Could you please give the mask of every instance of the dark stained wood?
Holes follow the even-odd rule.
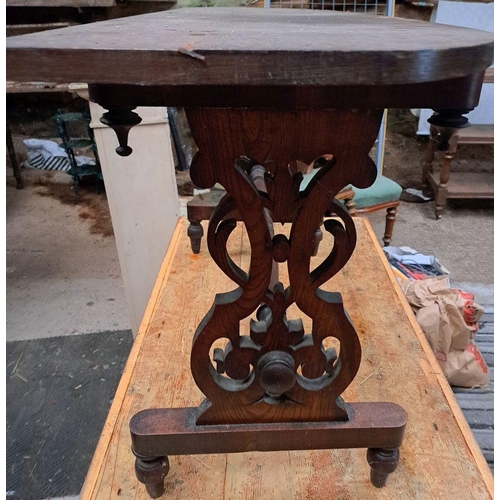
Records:
[[[134,453],[137,457],[135,468],[138,480],[146,485],[147,490],[152,498],[159,498],[165,490],[164,480],[169,470],[168,455],[183,455],[261,451],[302,450],[354,448],[368,448],[367,459],[371,469],[370,478],[373,485],[379,488],[384,486],[390,473],[396,470],[399,460],[399,447],[402,443],[407,420],[406,412],[398,405],[391,403],[353,403],[346,406],[350,418],[344,422],[272,423],[256,425],[252,424],[226,425],[196,425],[197,412],[195,408],[154,409],[144,410],[134,415],[130,423]],[[156,458],[145,460],[143,456]]]
[[[191,8],[143,15],[11,38],[7,39],[7,79],[19,81],[39,81],[136,84],[146,85],[391,85],[419,83],[458,78],[484,71],[493,61],[493,35],[485,32],[431,23],[368,15],[287,9]]]
[[[191,200],[187,202],[187,217],[190,223],[187,233],[190,239],[192,252],[195,254],[199,253],[201,240],[203,236],[203,229],[200,223],[205,220],[209,220],[221,199],[226,193],[222,190],[213,190],[213,191],[196,196]],[[345,189],[338,193],[334,198],[338,200],[343,200],[346,207],[351,215],[355,214],[353,198],[355,192],[351,189]],[[316,238],[316,244],[312,256],[316,255],[317,251],[317,247],[322,238],[322,233],[319,229]],[[243,220],[237,211],[230,215],[238,221]]]
[[[228,192],[236,188],[237,178],[234,174],[234,163],[239,156],[246,156],[262,165],[268,160],[276,164],[280,173],[290,162],[300,161],[308,165],[322,155],[335,153],[338,164],[334,169],[337,175],[329,201],[348,184],[361,188],[369,187],[375,179],[374,163],[367,156],[376,138],[382,114],[381,110],[342,111],[338,110],[304,111],[300,113],[277,111],[238,109],[199,109],[185,109],[194,140],[199,150],[195,156],[191,168],[191,177],[195,185],[201,188],[210,188],[218,181]]]
[[[242,425],[227,426],[219,425],[196,425],[196,408],[173,408],[166,414],[164,409],[149,409],[138,412],[131,420],[132,441],[134,450],[139,456],[150,455],[181,455],[283,450],[305,450],[343,448],[397,448],[402,444],[407,418],[406,412],[398,405],[391,403],[351,403],[345,405],[351,418],[345,422],[318,422],[310,424],[291,422],[278,424],[274,423],[261,424],[257,427],[259,432],[252,434],[250,426]],[[278,435],[282,432],[287,432],[288,438],[285,443]],[[307,427],[308,433],[307,439],[304,439],[304,431]]]
[[[344,308],[341,294],[323,291],[319,288],[342,269],[353,253],[356,243],[356,232],[350,213],[334,198],[348,183],[364,189],[376,179],[376,168],[369,154],[378,132],[383,111],[351,110],[307,110],[300,112],[238,108],[187,108],[186,115],[198,151],[191,166],[191,178],[198,187],[208,188],[219,182],[226,191],[210,217],[207,239],[208,249],[217,266],[238,286],[235,290],[219,294],[195,332],[191,352],[191,371],[195,382],[206,398],[198,408],[147,410],[133,418],[131,426],[137,478],[146,485],[150,496],[157,498],[164,490],[166,456],[172,454],[293,449],[319,446],[315,436],[315,423],[320,423],[323,430],[317,434],[322,446],[335,447],[352,446],[367,447],[373,486],[383,487],[388,476],[397,466],[404,427],[398,424],[398,415],[406,415],[403,409],[380,412],[380,403],[367,403],[361,412],[371,423],[365,428],[341,397],[357,373],[361,360],[360,340]],[[240,268],[227,251],[228,239],[236,226],[235,213],[243,220],[252,250],[248,273]],[[324,228],[335,238],[332,250],[316,268],[310,270],[310,258],[317,251],[318,229],[326,212],[339,217],[324,222]],[[303,191],[299,191],[302,178],[296,163],[312,164],[319,157],[329,158]],[[313,321],[311,331],[306,331],[301,318],[288,318],[287,311],[294,304]],[[277,277],[277,262],[287,264],[289,284],[286,289]],[[273,222],[292,222],[290,235],[274,234]],[[330,336],[340,342],[340,351],[323,345]],[[249,320],[249,335],[240,332],[240,322]],[[182,414],[178,433],[172,419]],[[201,225],[193,224],[199,244]],[[264,423],[272,427],[268,437]],[[206,427],[208,434],[199,434]]]
[[[367,459],[371,469],[371,474],[370,478],[373,485],[379,488],[385,486],[389,474],[395,471],[398,465],[399,459],[399,449],[368,448],[367,453]]]
[[[191,177],[196,185],[206,188],[218,183],[226,190],[210,218],[207,237],[208,250],[218,267],[238,286],[235,290],[219,294],[195,332],[191,352],[191,371],[195,382],[206,398],[198,408],[146,410],[132,418],[131,428],[137,475],[154,498],[163,491],[165,469],[160,466],[167,455],[178,454],[342,447],[366,447],[374,450],[368,454],[373,485],[380,488],[397,465],[406,419],[406,412],[398,405],[379,403],[346,405],[340,396],[356,376],[361,360],[361,348],[358,336],[344,308],[341,295],[318,288],[342,269],[353,253],[356,243],[355,225],[348,211],[333,197],[349,183],[364,189],[376,179],[376,168],[369,154],[378,132],[383,111],[310,110],[298,113],[281,111],[217,108],[188,108],[186,114],[198,151],[191,166]],[[248,273],[240,268],[227,251],[228,240],[236,226],[235,213],[243,220],[252,250]],[[324,227],[334,238],[333,248],[321,263],[311,270],[310,257],[317,249],[318,229],[326,212],[339,218],[324,221]],[[326,154],[328,158],[303,191],[299,191],[303,174],[297,171],[298,160],[307,165]],[[288,310],[294,304],[313,321],[311,330],[306,332],[302,319],[288,316]],[[273,222],[292,222],[290,235],[274,234]],[[289,280],[287,288],[278,278],[277,262],[286,263]],[[340,350],[323,345],[332,336],[340,343]],[[249,321],[249,334],[241,333],[241,321]]]
[[[362,109],[403,108],[407,107],[441,109],[473,109],[478,104],[483,82],[483,71],[465,77],[404,85],[391,85],[387,83],[379,85],[350,85],[326,86],[296,85],[284,86],[240,85],[236,86],[224,85],[185,85],[181,86],[165,85],[151,85],[145,86],[131,85],[102,84],[89,86],[90,99],[108,109],[117,105],[134,107],[139,106],[210,107],[244,107],[262,109],[302,110],[307,109],[347,109],[358,108]]]
[[[207,238],[210,253],[221,269],[242,288],[219,296],[195,334],[192,351],[191,368],[195,382],[208,399],[198,420],[199,424],[345,420],[347,416],[339,396],[354,377],[360,360],[359,341],[343,309],[341,296],[329,295],[319,298],[315,289],[341,269],[354,249],[355,237],[348,212],[331,200],[348,184],[367,188],[376,178],[376,167],[368,155],[377,135],[382,111],[306,111],[299,113],[237,109],[200,109],[185,110],[193,137],[199,149],[191,167],[191,178],[198,187],[208,188],[219,182],[227,192],[211,216]],[[265,353],[281,349],[292,356],[302,372],[292,388],[273,402],[260,383],[259,361]],[[272,293],[268,291],[273,263],[272,239],[264,213],[267,208],[273,220],[283,222],[293,221],[290,238],[280,246],[288,245],[287,262],[291,285],[286,292],[275,287]],[[225,246],[234,224],[226,217],[236,209],[245,223],[252,248],[252,257],[249,272],[245,273],[228,256]],[[343,219],[345,226],[327,220],[325,229],[336,236],[336,244],[328,258],[310,274],[309,263],[316,242],[316,232],[328,209]],[[302,174],[294,174],[293,163],[300,160],[307,165],[326,153],[335,156],[313,179],[304,192],[298,193]],[[315,321],[312,335],[301,330],[300,320],[285,320],[286,309],[294,302]],[[263,313],[251,322],[251,339],[238,336],[239,322],[253,313],[264,302],[271,314]],[[218,374],[211,369],[210,348],[220,338],[230,338],[229,347],[218,358]],[[257,190],[249,176],[251,167],[256,164],[263,165],[267,171],[265,178],[267,194]],[[337,337],[343,346],[339,355],[322,351],[322,340],[331,335]],[[242,163],[238,158],[252,158]]]

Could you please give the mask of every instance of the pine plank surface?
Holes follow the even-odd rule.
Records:
[[[358,244],[352,258],[343,270],[322,288],[341,292],[363,347],[363,356],[359,373],[344,395],[345,401],[393,401],[404,407],[408,413],[408,422],[398,470],[391,475],[386,488],[376,489],[370,485],[365,450],[333,450],[170,457],[171,468],[166,480],[167,490],[163,498],[298,499],[332,499],[457,498],[474,500],[492,498],[493,477],[445,379],[426,342],[386,262],[370,227],[364,219],[356,219]],[[197,406],[203,397],[190,376],[189,363],[190,346],[194,331],[211,304],[215,293],[235,287],[210,260],[204,238],[200,255],[191,254],[185,223],[173,239],[177,242],[169,251],[136,341],[81,495],[81,499],[148,499],[145,489],[135,480],[128,423],[134,413],[143,408]],[[250,256],[245,234],[240,223],[229,240],[229,250],[235,261],[244,267]],[[316,261],[325,257],[332,242],[325,236]],[[298,311],[290,309],[288,318],[297,317]],[[304,325],[308,330],[311,325],[305,318]],[[247,329],[247,320],[241,323]]]
[[[188,8],[130,17],[8,38],[7,42],[7,79],[19,81],[42,81],[133,84],[140,85],[177,85],[181,84],[230,85],[393,85],[430,82],[463,77],[484,72],[493,60],[493,35],[487,32],[425,22],[361,14],[291,9],[194,8]]]

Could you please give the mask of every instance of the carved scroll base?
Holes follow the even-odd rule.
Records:
[[[145,410],[135,414],[130,423],[133,450],[137,457],[136,472],[138,479],[146,485],[151,498],[164,490],[164,479],[168,470],[168,455],[182,455],[268,451],[362,448],[368,448],[367,457],[371,470],[370,478],[373,485],[377,487],[384,486],[389,474],[397,468],[399,457],[398,449],[402,442],[407,419],[405,410],[393,403],[353,403],[346,406],[350,419],[345,422],[328,422],[224,425],[213,425],[201,426],[196,424],[198,408],[156,409]]]

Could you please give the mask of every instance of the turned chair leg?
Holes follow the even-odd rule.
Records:
[[[367,453],[367,460],[371,468],[370,480],[375,487],[382,488],[386,483],[389,474],[395,471],[399,462],[399,449],[368,448]]]
[[[197,255],[200,251],[201,243],[202,238],[204,234],[203,228],[200,220],[189,218],[190,225],[189,225],[187,233],[190,239],[192,252]]]
[[[383,246],[389,246],[392,239],[393,230],[395,223],[396,216],[398,205],[393,207],[389,207],[387,210],[386,218],[385,231],[383,239]]]
[[[457,136],[453,135],[449,141],[449,148],[444,157],[440,173],[440,179],[435,199],[435,216],[438,221],[441,217],[445,206],[448,193],[448,189],[447,185],[450,177],[450,171],[451,163],[456,152],[457,146]]]
[[[429,174],[433,174],[433,162],[435,157],[435,153],[437,146],[437,131],[435,127],[431,125],[430,132],[429,143],[423,165],[422,172],[421,183],[422,181],[422,188],[429,186]]]

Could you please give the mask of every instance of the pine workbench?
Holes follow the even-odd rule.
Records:
[[[382,490],[373,488],[366,472],[365,450],[357,449],[205,455],[170,457],[171,469],[166,479],[166,491],[162,498],[191,499],[366,499],[370,498],[475,499],[493,498],[493,477],[452,393],[390,270],[375,236],[366,219],[355,219],[359,241],[352,258],[342,271],[325,285],[324,289],[340,291],[361,340],[363,355],[359,373],[344,395],[346,401],[396,401],[407,410],[408,420],[399,466]],[[180,220],[168,250],[99,442],[81,494],[82,500],[131,499],[147,499],[148,495],[133,473],[134,457],[130,452],[129,420],[140,409],[152,407],[182,407],[199,404],[203,397],[193,381],[189,368],[189,356],[193,333],[216,292],[230,289],[232,284],[210,258],[205,243],[197,256],[192,254],[186,233],[187,221]],[[245,269],[250,259],[248,242],[240,223],[229,241],[229,253]],[[323,260],[331,244],[327,234],[316,259]]]

